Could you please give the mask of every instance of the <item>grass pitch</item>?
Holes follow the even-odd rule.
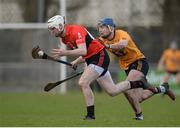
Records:
[[[167,96],[163,97],[161,95],[157,95],[147,100],[141,104],[143,112],[145,118],[143,121],[139,121],[133,120],[134,114],[129,104],[122,94],[115,97],[111,97],[104,93],[95,93],[96,115],[96,121],[86,121],[82,120],[83,116],[85,115],[86,111],[83,98],[81,92],[69,92],[65,95],[48,93],[0,93],[0,127],[5,126],[11,126],[20,127],[22,126],[27,127],[39,126],[43,127],[47,126],[62,127],[62,126],[71,127],[77,126],[78,127],[100,127],[98,126],[107,127],[112,126],[116,127],[129,126],[174,126],[180,126],[180,96],[177,96],[177,100],[174,102],[170,100]]]

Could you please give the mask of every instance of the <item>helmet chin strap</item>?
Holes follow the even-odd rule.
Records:
[[[63,34],[64,30],[64,26],[61,26],[62,29],[60,29],[60,25],[56,28],[60,31],[59,36],[61,36]]]
[[[110,32],[106,35],[102,36],[102,38],[106,38],[105,39],[109,37],[110,36],[112,32]]]
[[[61,36],[63,36],[64,28],[63,29],[61,32],[60,29],[58,30],[60,31],[59,36],[63,37]]]

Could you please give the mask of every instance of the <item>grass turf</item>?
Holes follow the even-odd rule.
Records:
[[[85,115],[86,111],[83,99],[81,92],[69,92],[65,95],[49,93],[0,93],[0,127],[5,126],[13,126],[20,127],[22,126],[27,127],[39,126],[43,127],[48,126],[60,127],[64,126],[71,127],[77,126],[88,127],[98,127],[100,126],[105,127],[112,126],[116,127],[127,126],[173,126],[180,126],[180,113],[179,109],[180,103],[180,96],[177,96],[177,100],[174,102],[170,100],[167,96],[163,97],[160,95],[155,96],[141,104],[143,112],[145,118],[143,121],[139,121],[133,120],[134,114],[129,104],[122,94],[113,98],[103,93],[95,93],[96,113],[96,121],[86,121],[82,120],[83,116]]]

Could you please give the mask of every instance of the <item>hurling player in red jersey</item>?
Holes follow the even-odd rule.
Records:
[[[140,88],[146,88],[147,84],[146,81],[144,81],[143,77],[141,80],[133,81],[123,81],[115,85],[108,70],[109,62],[109,57],[104,47],[99,41],[94,39],[91,34],[87,31],[85,27],[77,25],[73,25],[65,24],[64,18],[60,15],[56,15],[48,20],[48,28],[53,35],[60,38],[63,44],[64,43],[71,50],[67,50],[62,48],[52,49],[52,53],[54,58],[57,58],[63,56],[79,56],[77,59],[72,62],[71,62],[73,66],[77,66],[79,63],[86,62],[87,66],[79,80],[78,84],[82,91],[87,109],[87,114],[84,119],[92,120],[95,119],[95,115],[94,110],[95,112],[94,99],[94,95],[90,87],[90,83],[96,79],[99,84],[110,96],[114,96],[120,94],[120,93],[129,89],[142,87]]]

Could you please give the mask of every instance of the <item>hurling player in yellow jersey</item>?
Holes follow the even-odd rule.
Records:
[[[178,50],[178,47],[176,41],[172,41],[170,45],[170,48],[166,49],[163,53],[159,61],[158,66],[158,70],[165,70],[165,74],[163,80],[164,82],[168,82],[170,78],[171,74],[172,75],[176,76],[176,80],[179,85],[180,85],[180,50]]]
[[[143,54],[137,47],[135,43],[127,32],[119,29],[115,29],[115,25],[113,19],[109,18],[105,18],[101,20],[98,23],[97,28],[98,26],[99,40],[100,40],[102,44],[104,44],[107,49],[119,58],[119,67],[124,70],[127,76],[126,80],[134,80],[147,75],[149,67],[146,58]],[[125,97],[127,98],[133,109],[135,113],[135,119],[138,120],[143,120],[143,117],[141,108],[140,104],[143,100],[147,99],[155,94],[159,93],[163,93],[168,95],[172,100],[175,100],[175,96],[171,90],[169,89],[169,85],[167,84],[163,84],[158,87],[155,87],[155,92],[151,90],[143,90],[142,88],[129,90],[125,92],[124,93]]]

